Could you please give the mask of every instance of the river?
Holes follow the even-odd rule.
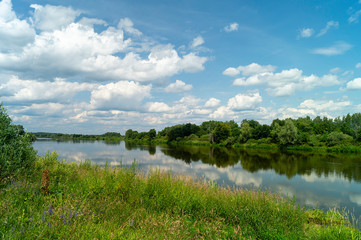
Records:
[[[55,151],[59,154],[59,158],[71,162],[78,162],[89,160],[96,164],[103,165],[108,161],[108,165],[128,167],[135,163],[142,172],[154,168],[172,172],[170,173],[188,175],[195,178],[216,182],[219,186],[226,186],[246,188],[254,188],[276,192],[285,197],[295,198],[296,204],[310,208],[318,208],[327,209],[335,207],[346,210],[358,217],[361,213],[361,155],[351,154],[327,154],[298,152],[294,153],[283,153],[276,151],[253,149],[244,150],[198,146],[136,145],[123,142],[108,143],[103,141],[95,141],[61,142],[46,140],[38,140],[33,145],[39,155],[43,156],[49,151]]]

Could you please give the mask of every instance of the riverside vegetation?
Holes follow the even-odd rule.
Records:
[[[0,195],[0,238],[5,239],[174,239],[346,239],[360,239],[361,234],[354,223],[347,218],[345,213],[335,209],[325,212],[318,210],[307,210],[295,205],[293,199],[285,199],[274,193],[232,188],[220,188],[216,184],[199,179],[193,180],[185,176],[177,176],[151,169],[146,173],[139,172],[135,164],[130,168],[119,168],[99,167],[86,161],[80,164],[68,163],[58,159],[56,153],[48,153],[43,157],[37,156],[31,146],[31,140],[13,125],[5,110],[1,107],[1,139],[5,139],[1,144],[1,172],[5,171],[1,178]]]
[[[225,146],[230,147],[272,148],[294,150],[310,150],[340,152],[361,152],[361,112],[333,119],[317,117],[313,119],[309,117],[294,119],[289,118],[284,120],[276,119],[269,125],[260,123],[254,120],[243,120],[239,126],[235,121],[222,122],[218,121],[207,121],[199,125],[188,123],[167,127],[157,133],[155,129],[152,129],[147,132],[140,132],[130,129],[126,131],[125,136],[121,136],[120,133],[110,132],[100,135],[63,134],[59,133],[35,133],[35,137],[44,137],[59,140],[94,140],[117,141],[124,140],[129,142],[142,143],[163,143],[180,145],[184,144],[199,145]]]

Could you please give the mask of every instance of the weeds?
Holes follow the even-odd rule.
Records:
[[[140,173],[135,164],[130,168],[113,169],[108,167],[104,168],[85,162],[77,165],[58,161],[56,153],[50,153],[36,161],[35,166],[23,180],[11,183],[1,190],[0,199],[0,235],[2,239],[146,239],[341,239],[358,239],[360,232],[353,228],[343,213],[336,210],[325,213],[319,210],[308,211],[294,206],[293,201],[268,192],[223,188],[200,181],[194,181],[184,176],[175,176],[156,170],[150,169],[147,175]]]

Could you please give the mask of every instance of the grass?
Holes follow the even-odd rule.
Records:
[[[156,170],[151,170],[146,174],[138,171],[135,165],[130,168],[118,168],[100,167],[87,161],[81,164],[67,163],[58,160],[55,152],[38,159],[34,168],[20,180],[0,189],[0,239],[7,239],[361,239],[361,234],[357,229],[353,228],[343,213],[336,210],[325,213],[320,210],[307,210],[295,206],[292,200],[282,198],[277,194],[260,191],[252,191],[240,189],[220,188],[216,185],[201,180],[195,181],[185,176],[175,176]]]

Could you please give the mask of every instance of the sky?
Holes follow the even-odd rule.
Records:
[[[210,0],[156,0],[152,1],[130,0],[51,0],[1,0],[0,5],[0,100],[15,124],[21,124],[30,132],[51,132],[97,134],[108,132],[119,132],[124,134],[127,129],[146,131],[186,123],[200,124],[209,120],[226,121],[233,120],[239,123],[244,119],[256,120],[263,124],[269,124],[275,119],[324,116],[331,118],[361,112],[361,0],[340,1],[262,0],[249,1],[243,0],[216,1]]]

